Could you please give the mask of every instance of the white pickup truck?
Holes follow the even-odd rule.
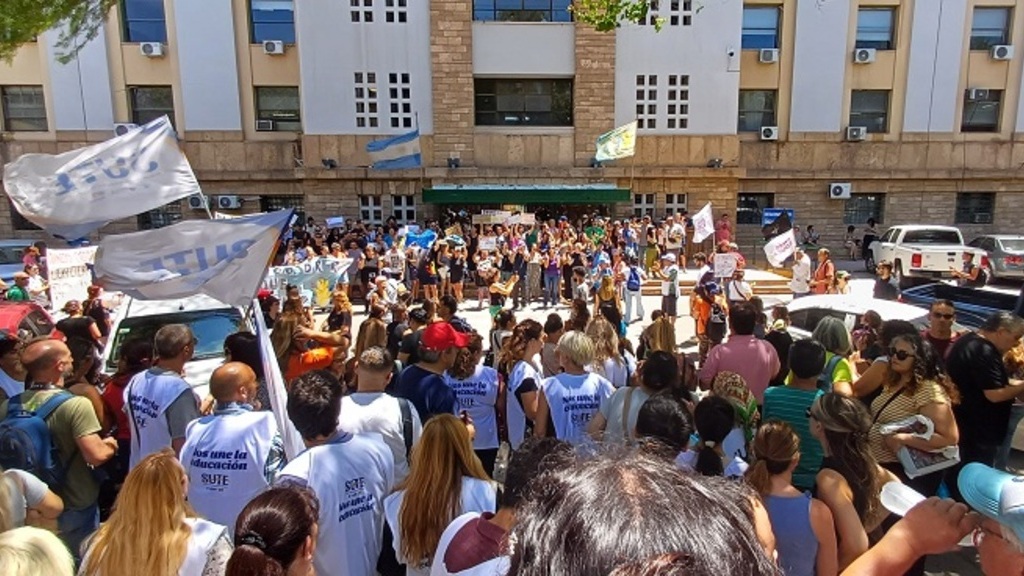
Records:
[[[873,263],[887,261],[893,263],[893,274],[901,288],[909,287],[917,280],[926,279],[932,281],[952,278],[951,268],[962,269],[962,253],[969,252],[975,254],[975,265],[984,266],[985,251],[965,245],[960,231],[957,227],[920,225],[902,225],[889,228],[885,233],[870,245]]]

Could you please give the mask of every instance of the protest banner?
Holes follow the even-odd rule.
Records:
[[[491,236],[481,237],[479,240],[479,250],[485,250],[492,251],[496,250],[497,244],[497,237]]]
[[[796,246],[796,240],[792,228],[774,238],[764,246],[764,250],[769,263],[776,268],[781,267],[787,258],[794,253]]]
[[[87,298],[87,289],[93,282],[92,268],[95,260],[96,246],[82,248],[66,249],[47,249],[47,265],[50,288],[50,299],[55,309],[61,309],[68,300],[83,300]]]
[[[263,289],[270,290],[283,300],[285,296],[286,287],[291,284],[298,287],[306,305],[321,308],[330,306],[332,293],[337,279],[340,273],[351,265],[353,259],[349,258],[318,257],[300,264],[270,267],[262,285]]]
[[[339,228],[344,227],[345,220],[344,216],[338,216],[334,217],[328,217],[325,221],[327,228]]]
[[[737,259],[735,254],[731,253],[716,253],[713,258],[714,266],[714,278],[731,278],[736,270],[737,266]]]

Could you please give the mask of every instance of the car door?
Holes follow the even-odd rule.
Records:
[[[876,263],[886,260],[892,262],[894,258],[895,242],[900,231],[896,228],[889,228],[874,245],[873,253]]]

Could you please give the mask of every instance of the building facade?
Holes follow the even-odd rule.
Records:
[[[338,215],[366,220],[421,220],[449,207],[468,210],[514,205],[549,214],[598,211],[617,216],[646,213],[660,216],[713,203],[716,213],[736,214],[741,234],[756,237],[764,208],[793,208],[799,225],[814,224],[828,242],[840,239],[848,226],[867,222],[957,224],[968,233],[1013,231],[1024,216],[1024,73],[1024,0],[655,0],[648,22],[601,34],[572,21],[564,0],[122,0],[98,36],[67,64],[58,63],[54,31],[23,47],[11,63],[0,63],[1,161],[26,153],[63,151],[111,137],[118,123],[141,123],[168,113],[205,192],[228,213],[246,213],[289,206],[318,219]],[[420,128],[423,169],[380,171],[369,169],[366,142]],[[635,119],[639,126],[636,157],[600,165],[593,161],[597,135]],[[106,227],[108,233],[164,225],[181,218],[205,217],[205,212],[185,201]],[[36,236],[39,232],[3,203],[0,207],[0,237]]]

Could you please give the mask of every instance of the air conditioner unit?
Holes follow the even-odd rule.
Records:
[[[1011,45],[995,45],[990,48],[990,57],[995,60],[1011,60],[1014,55],[1014,47]]]
[[[263,49],[265,54],[272,55],[283,55],[285,52],[285,45],[283,41],[269,40],[264,42],[263,43]]]
[[[133,123],[114,123],[114,132],[115,136],[122,136],[133,130],[137,129],[139,126]]]
[[[256,131],[274,131],[275,125],[274,120],[263,120],[261,119],[256,121]]]
[[[242,207],[242,201],[240,197],[236,195],[222,195],[217,197],[217,207],[220,209],[237,209]]]
[[[862,126],[848,126],[846,133],[846,141],[862,141],[866,139],[867,132],[867,128]]]
[[[207,197],[196,194],[188,197],[188,207],[193,210],[205,210],[207,207]]]
[[[144,42],[140,44],[140,51],[142,55],[151,58],[158,58],[164,56],[164,48],[162,43],[156,42]]]
[[[829,197],[832,199],[850,199],[852,192],[852,185],[849,183],[831,183],[829,186]]]
[[[779,49],[760,49],[759,54],[759,62],[761,63],[768,64],[777,63],[779,59]]]
[[[779,128],[775,126],[763,126],[760,130],[760,140],[765,141],[774,141],[778,140],[779,136]]]
[[[989,98],[989,89],[973,88],[967,90],[967,99],[970,101],[976,101],[985,100]]]
[[[862,48],[854,50],[853,55],[853,62],[857,64],[866,64],[875,62],[876,58],[876,50],[871,48]]]

